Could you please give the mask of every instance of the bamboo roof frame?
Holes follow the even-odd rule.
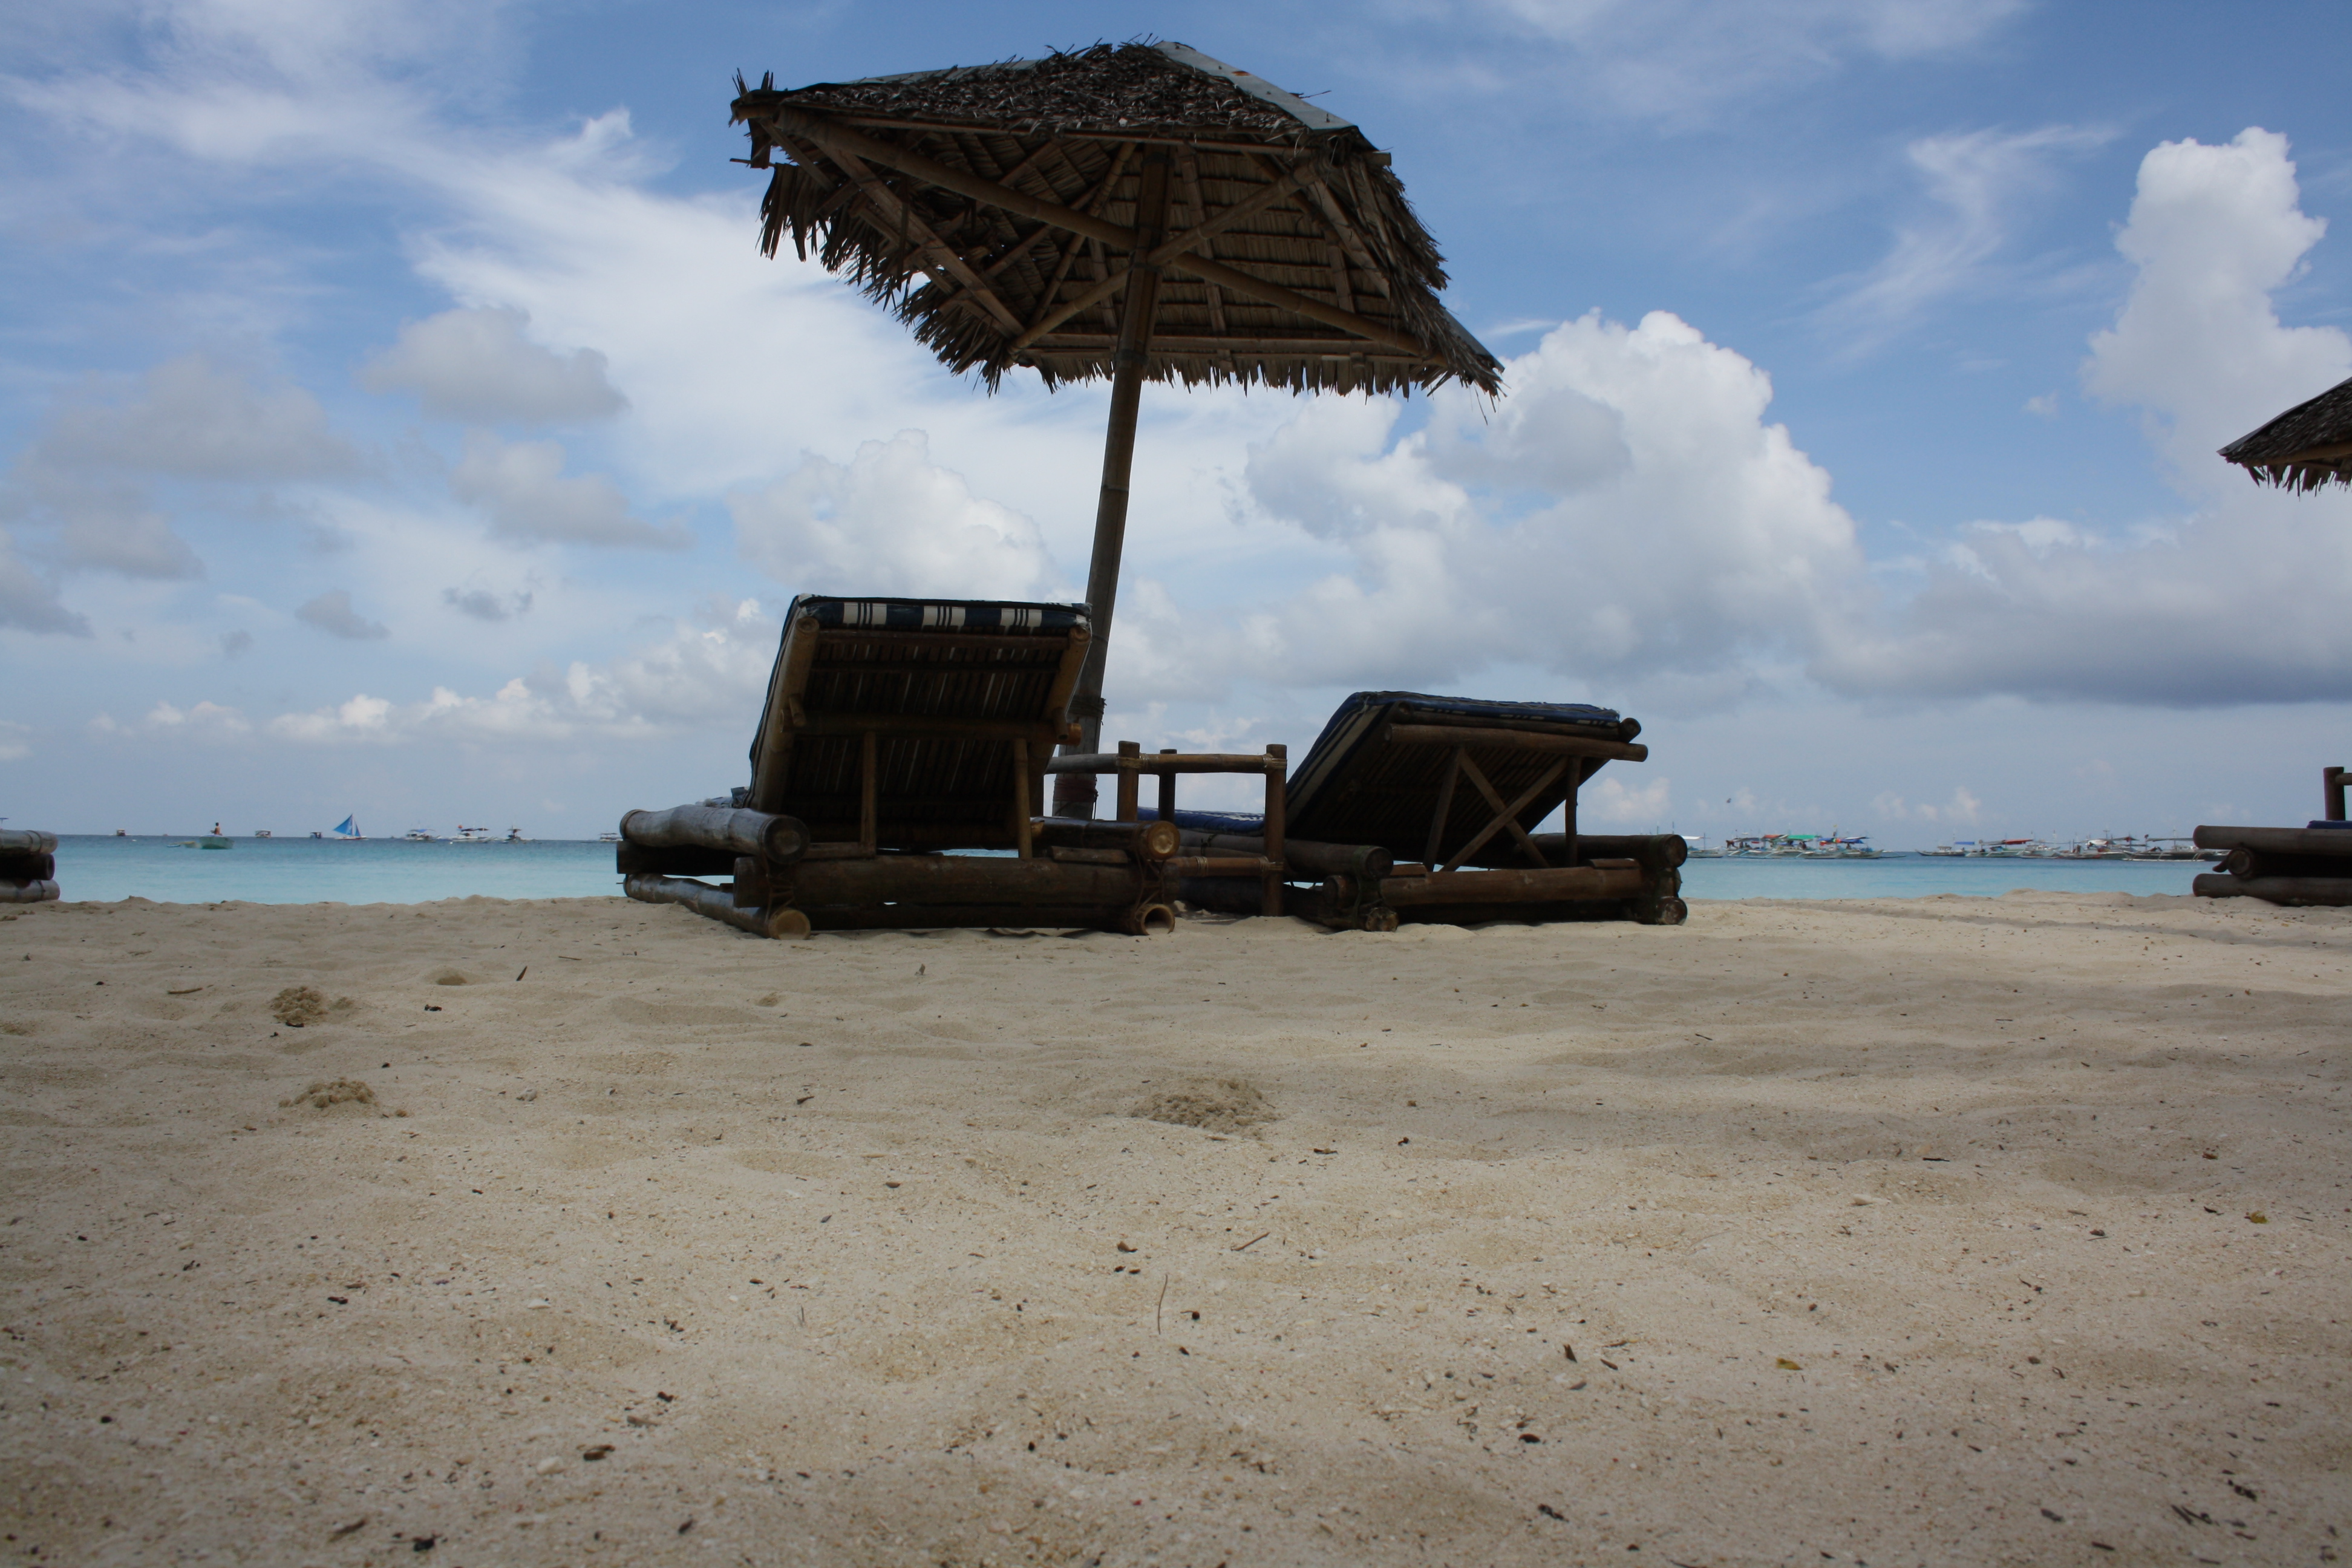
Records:
[[[2245,468],[2254,482],[2294,491],[2311,491],[2334,483],[2352,488],[2352,380],[2347,380],[2281,414],[2255,430],[2220,449],[2221,458]]]
[[[1456,382],[1498,395],[1500,364],[1437,300],[1446,282],[1442,258],[1382,153],[1354,124],[1181,44],[1112,44],[1034,59],[784,89],[740,82],[732,120],[749,128],[751,166],[773,170],[762,208],[761,247],[772,256],[784,238],[894,310],[952,371],[977,374],[992,388],[1014,367],[1034,367],[1050,385],[1113,374],[1118,300],[1136,273],[1146,148],[1168,152],[1174,164],[1165,234],[1140,259],[1163,270],[1146,379],[1387,393]]]

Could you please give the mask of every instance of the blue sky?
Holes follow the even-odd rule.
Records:
[[[1600,821],[1707,832],[1842,827],[1896,847],[1981,834],[2180,831],[2198,820],[2298,821],[2317,808],[2316,770],[2352,747],[2352,500],[2259,493],[2210,449],[2352,372],[2352,115],[2325,72],[2296,68],[2283,40],[2330,35],[2334,10],[1874,0],[1407,0],[1374,6],[101,3],[5,8],[0,147],[0,815],[63,830],[322,827],[356,810],[372,831],[484,821],[557,837],[736,783],[782,604],[798,589],[1067,596],[1084,575],[1103,398],[1012,384],[994,399],[943,373],[841,283],[753,249],[758,184],[725,118],[735,70],[800,82],[974,62],[1147,34],[1180,39],[1316,98],[1387,147],[1452,268],[1451,307],[1511,365],[1499,405],[1150,391],[1106,732],[1157,744],[1305,745],[1339,694],[1363,686],[1601,700],[1643,719],[1654,760],[1601,774],[1588,808]]]

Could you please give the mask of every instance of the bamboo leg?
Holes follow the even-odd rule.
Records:
[[[1102,694],[1127,515],[1139,398],[1155,320],[1161,268],[1139,264],[1164,237],[1171,158],[1168,148],[1153,145],[1142,154],[1136,216],[1137,248],[1130,256],[1133,275],[1124,289],[1098,505],[1087,589],[1093,636],[1070,710],[1080,727],[1080,740],[1067,751],[1086,754],[1098,751],[1104,706]],[[1055,816],[1092,817],[1097,790],[1092,774],[1057,774]]]
[[[860,791],[860,827],[859,841],[862,852],[870,856],[877,852],[878,841],[877,784],[877,736],[874,731],[866,731],[862,734]]]
[[[1031,789],[1031,775],[1028,742],[1024,739],[1015,739],[1012,743],[1013,774],[1013,830],[1017,858],[1026,859],[1032,856],[1031,819],[1029,808]]]
[[[1157,814],[1159,821],[1173,823],[1176,810],[1176,774],[1171,771],[1160,773],[1157,783]],[[1163,756],[1177,755],[1175,748],[1162,748],[1160,754]]]
[[[1139,758],[1139,742],[1121,741],[1117,748],[1121,765],[1117,774],[1116,821],[1131,824],[1139,820],[1139,775],[1136,764]]]
[[[1286,826],[1286,746],[1270,743],[1266,749],[1267,759],[1264,816],[1265,853],[1269,864],[1263,881],[1262,912],[1267,916],[1280,916],[1283,912],[1285,837]]]
[[[1423,862],[1433,866],[1437,864],[1444,831],[1448,820],[1454,790],[1465,752],[1463,748],[1456,747],[1452,754],[1433,816]]]
[[[1591,765],[1597,772],[1597,765],[1580,762],[1562,805],[1565,846],[1563,864],[1569,866],[1579,865],[1580,858],[1578,820],[1579,791]]]

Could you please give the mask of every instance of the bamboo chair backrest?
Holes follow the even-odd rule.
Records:
[[[801,817],[814,840],[915,849],[1014,847],[1020,839],[1016,818],[1040,789],[1044,763],[1065,735],[1067,705],[1091,637],[1087,605],[1033,603],[847,598],[802,595],[791,605],[752,753],[751,806]],[[874,761],[870,801],[866,779],[868,745]],[[1016,812],[1015,777],[1028,779]]]
[[[1361,692],[1343,702],[1291,776],[1286,796],[1288,831],[1297,840],[1381,845],[1402,860],[1444,860],[1472,841],[1501,815],[1473,781],[1456,773],[1454,745],[1395,740],[1396,731],[1423,732],[1444,727],[1465,732],[1462,752],[1507,805],[1535,790],[1514,816],[1522,830],[1532,830],[1608,759],[1571,756],[1549,784],[1542,781],[1564,758],[1544,742],[1559,738],[1622,751],[1641,726],[1611,710],[1582,704],[1496,701],[1404,692]],[[1529,736],[1524,745],[1496,737]]]

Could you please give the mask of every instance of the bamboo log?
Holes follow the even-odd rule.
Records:
[[[1118,753],[1066,752],[1048,761],[1047,772],[1058,773],[1108,773],[1130,768],[1142,773],[1243,773],[1283,771],[1287,764],[1280,758],[1259,754],[1186,753],[1159,753],[1123,760]]]
[[[1132,864],[1133,857],[1125,849],[1074,847],[1055,846],[1048,847],[1045,852],[1046,858],[1066,864],[1124,866]]]
[[[1287,870],[1322,875],[1348,875],[1364,878],[1376,882],[1392,873],[1394,863],[1391,852],[1381,846],[1333,844],[1285,837],[1282,859]],[[1255,856],[1267,855],[1266,840],[1263,837],[1185,830],[1181,835],[1184,848],[1203,853]]]
[[[0,828],[0,854],[53,855],[58,847],[57,834],[42,830],[12,829]]]
[[[1284,869],[1280,863],[1262,855],[1223,856],[1202,855],[1179,855],[1160,863],[1160,868],[1167,875],[1181,877],[1280,877]],[[1263,888],[1258,895],[1263,902]]]
[[[616,869],[621,875],[643,874],[695,877],[731,877],[741,857],[731,850],[697,846],[646,847],[625,841],[614,846]]]
[[[1118,742],[1118,753],[1120,763],[1116,783],[1115,818],[1118,823],[1134,823],[1139,820],[1139,743],[1129,741]]]
[[[1440,904],[1455,905],[1578,901],[1633,899],[1643,891],[1644,873],[1638,870],[1601,870],[1588,866],[1535,870],[1498,869],[1442,872],[1421,878],[1388,878],[1381,884],[1381,901],[1391,907]]]
[[[2194,842],[2199,848],[2245,848],[2263,854],[2352,858],[2352,829],[2308,829],[2238,826],[2199,826],[2194,831]]]
[[[54,879],[56,874],[55,857],[47,853],[14,852],[0,850],[0,879],[23,882]]]
[[[981,903],[908,903],[881,905],[828,905],[796,908],[816,931],[877,930],[909,930],[996,927],[1020,929],[1120,931],[1134,907],[1129,904],[1077,905]]]
[[[798,858],[807,848],[810,836],[797,818],[748,809],[691,805],[657,811],[634,810],[625,814],[619,827],[625,841],[646,849],[693,847],[765,858],[780,864]]]
[[[1140,399],[1157,315],[1161,268],[1150,256],[1165,234],[1171,157],[1166,149],[1150,148],[1143,153],[1136,194],[1136,228],[1130,232],[1129,279],[1121,306],[1087,589],[1093,634],[1070,701],[1078,730],[1070,743],[1089,752],[1099,746],[1105,679],[1130,498],[1131,473]],[[1097,792],[1091,779],[1073,778],[1056,789],[1056,815],[1093,816]],[[1132,809],[1122,814],[1124,820],[1134,820]]]
[[[2264,854],[2243,847],[2231,849],[2215,866],[2215,870],[2244,879],[2280,877],[2338,877],[2352,875],[2352,870],[2342,858],[2315,856],[2283,856]]]
[[[35,903],[58,900],[60,896],[59,885],[54,879],[33,879],[24,880],[9,879],[0,880],[0,903]]]
[[[1284,874],[1286,832],[1286,745],[1270,743],[1265,750],[1265,784],[1262,820],[1265,847],[1265,868],[1262,879],[1262,914],[1273,918],[1283,914]]]
[[[2352,906],[2352,875],[2329,877],[2268,877],[2247,879],[2226,875],[2200,874],[2192,880],[2192,894],[2200,897],[2248,896],[2281,905]]]
[[[1128,906],[1140,900],[1157,879],[1148,879],[1139,867],[1070,864],[1052,859],[972,856],[884,856],[868,859],[802,862],[779,871],[773,879],[780,892],[788,888],[793,904],[806,909],[830,905],[931,904],[982,902],[997,905]]]
[[[2347,781],[2352,771],[2340,766],[2329,766],[2323,770],[2324,802],[2326,819],[2338,821],[2347,820]]]
[[[1126,934],[1143,937],[1173,934],[1177,925],[1175,911],[1170,905],[1160,902],[1148,902],[1138,905],[1125,912],[1118,923],[1118,929]]]
[[[1181,848],[1183,839],[1172,823],[1165,821],[1120,823],[1073,818],[1043,818],[1032,825],[1035,841],[1052,847],[1119,849],[1144,860],[1163,861]]]
[[[1645,761],[1649,752],[1642,744],[1511,730],[1436,725],[1391,723],[1381,732],[1382,740],[1402,744],[1441,744],[1450,746],[1475,746],[1606,760]]]
[[[628,876],[624,884],[626,896],[640,901],[677,904],[710,919],[761,937],[805,936],[812,926],[802,911],[782,906],[745,909],[735,906],[730,890],[691,879],[647,874]]]

